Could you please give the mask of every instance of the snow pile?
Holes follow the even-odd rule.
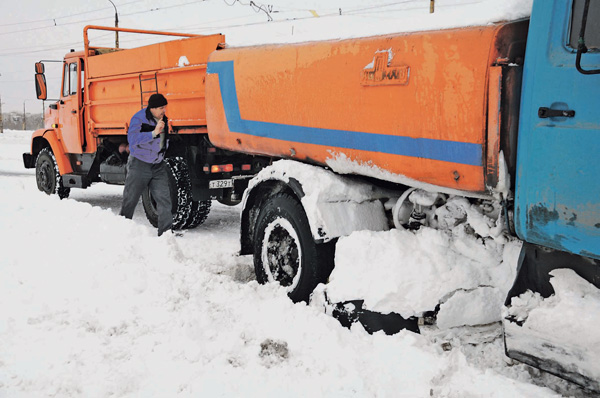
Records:
[[[363,215],[357,205],[377,199],[389,199],[397,194],[358,180],[353,182],[353,177],[336,175],[324,169],[288,160],[280,160],[262,171],[250,184],[250,188],[265,180],[276,179],[288,182],[293,179],[299,182],[304,194],[302,204],[308,215],[314,235],[318,238],[333,230],[342,236],[336,245],[335,268],[326,286],[317,290],[319,295],[326,294],[329,302],[341,302],[364,298],[365,308],[382,313],[396,312],[404,317],[419,316],[440,306],[437,321],[438,327],[447,328],[468,325],[482,325],[500,321],[503,302],[514,279],[521,243],[505,234],[500,204],[486,201],[476,205],[461,197],[452,197],[442,206],[436,209],[432,228],[422,228],[416,232],[397,229],[389,230],[381,206],[381,213],[370,208]],[[432,195],[415,190],[419,202],[433,204]],[[331,225],[349,228],[347,236]],[[355,223],[361,227],[359,231],[351,233]],[[315,301],[320,304],[326,301],[323,296]],[[375,220],[380,213],[382,220]]]
[[[533,353],[549,363],[559,363],[566,371],[585,376],[595,384],[594,388],[599,389],[600,371],[600,336],[598,329],[600,322],[600,290],[579,276],[572,269],[557,269],[550,272],[552,285],[555,293],[546,299],[529,291],[511,299],[511,306],[505,309],[506,315],[514,318],[516,322],[505,322],[506,342],[509,350],[527,355]]]
[[[476,339],[481,331],[450,329],[448,336],[431,337],[405,332],[392,336],[367,334],[358,324],[349,331],[317,307],[291,303],[281,287],[256,284],[251,258],[236,256],[239,249],[239,207],[230,208],[215,204],[205,224],[181,237],[156,236],[139,205],[132,221],[118,216],[123,188],[98,184],[84,190],[73,190],[69,199],[61,200],[37,191],[34,172],[22,169],[21,154],[28,150],[29,134],[9,131],[0,136],[0,191],[4,200],[0,216],[0,397],[228,397],[431,397],[558,397],[551,389],[535,386],[534,381],[556,389],[566,385],[561,381],[532,377],[523,365],[507,366],[502,348],[499,325],[493,325],[490,339]],[[411,249],[413,256],[402,263],[425,257],[430,247],[424,239]],[[364,248],[378,240],[375,236],[352,236],[356,244]],[[414,236],[431,234],[439,247],[448,239],[425,229]],[[402,255],[388,246],[377,258]],[[441,344],[453,340],[453,350],[444,351]],[[455,260],[463,265],[472,261],[458,257],[457,249]],[[462,345],[449,333],[468,339]],[[383,241],[391,233],[377,234]]]
[[[445,205],[437,209],[438,222],[449,229],[422,228],[416,232],[396,229],[385,232],[360,231],[339,240],[336,247],[336,265],[326,289],[329,299],[336,302],[362,298],[368,309],[385,313],[396,312],[405,317],[422,315],[426,311],[433,311],[442,300],[438,317],[438,325],[443,328],[465,325],[485,324],[501,320],[502,303],[515,277],[517,260],[521,243],[503,236],[497,222],[497,211],[485,215],[481,207],[472,205],[463,198],[451,198]]]
[[[590,349],[598,349],[598,356],[600,356],[600,333],[598,333],[598,325],[600,325],[600,290],[579,276],[572,269],[557,269],[550,272],[551,277],[550,281],[555,292],[551,297],[544,299],[539,294],[528,291],[517,297],[512,298],[511,305],[507,311],[508,315],[513,316],[518,322],[524,322],[521,327],[546,334],[550,339],[558,341],[572,342],[573,324],[574,320],[569,317],[562,316],[562,314],[577,314],[577,344]],[[553,325],[549,329],[548,325]]]

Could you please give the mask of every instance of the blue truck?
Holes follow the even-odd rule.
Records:
[[[534,1],[530,22],[524,65],[520,104],[514,213],[515,234],[524,242],[518,266],[518,275],[505,303],[510,308],[512,298],[529,290],[540,293],[542,297],[548,297],[555,293],[549,281],[549,274],[553,269],[564,268],[571,269],[596,287],[600,289],[600,163],[597,157],[600,152],[600,96],[596,91],[600,86],[600,2],[593,0]],[[504,318],[506,350],[508,356],[571,380],[595,391],[600,391],[600,375],[595,367],[585,365],[598,360],[591,347],[577,347],[579,325],[573,325],[572,336],[573,347],[561,345],[546,336],[529,336],[512,316]]]

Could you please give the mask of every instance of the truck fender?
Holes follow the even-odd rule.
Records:
[[[281,160],[262,170],[251,182],[243,195],[241,222],[241,254],[251,254],[255,223],[263,205],[271,197],[280,193],[285,193],[297,199],[305,211],[315,243],[324,243],[359,230],[383,231],[390,229],[382,200],[395,196],[388,191],[378,189],[369,184],[338,175],[321,167],[309,165],[289,160]]]
[[[60,175],[71,173],[73,170],[70,162],[58,138],[55,130],[51,129],[41,129],[36,131],[32,135],[31,146],[32,164],[35,168],[35,160],[39,152],[45,147],[50,147],[55,157]]]

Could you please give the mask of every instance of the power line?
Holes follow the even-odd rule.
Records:
[[[212,22],[204,22],[198,30],[199,25],[191,25],[184,27],[176,27],[178,31],[202,31],[232,28],[236,28],[263,24],[267,22],[259,22],[245,23],[233,25],[226,25],[206,26],[206,23]],[[374,12],[374,10],[401,4],[414,3],[419,0],[401,0],[390,3],[382,4],[374,6],[351,9],[344,12],[345,15],[349,15],[366,14]],[[15,55],[21,55],[35,53],[42,53],[57,50],[61,50],[67,47],[81,45],[80,41],[73,43],[69,43],[48,48],[40,49],[36,45],[33,50],[22,51],[18,51],[7,53],[0,53],[0,57]],[[225,0],[223,1],[229,6],[233,6],[237,3],[247,6],[251,6],[255,12],[266,12],[269,18],[268,22],[274,21],[269,12],[276,12],[271,5],[266,6],[257,4],[252,1],[249,3],[244,3],[239,0],[233,0],[232,4]],[[174,8],[196,3],[202,2],[207,0],[197,0],[159,8],[155,8],[148,10],[129,13],[122,16],[134,15],[158,11],[165,9]],[[286,22],[313,18],[313,16],[301,17],[283,19],[273,22]],[[340,15],[337,11],[326,14],[321,14],[321,17],[330,17]],[[147,41],[152,39],[130,39],[124,41],[129,43],[134,42]],[[214,22],[222,22],[245,18],[246,17],[235,17],[237,18],[223,19]],[[95,38],[95,40],[102,39],[112,34],[106,34]],[[60,25],[60,26],[77,23],[90,21],[78,21]],[[307,9],[292,9],[295,11],[312,11]],[[130,4],[138,2],[143,0],[138,0],[124,4]],[[41,27],[33,29],[44,29],[53,27]],[[22,50],[29,47],[18,47]],[[99,19],[108,19],[113,17],[107,17]],[[0,33],[0,35],[5,34],[9,33]]]
[[[46,47],[42,49],[37,49],[41,46],[23,47],[18,47],[21,49],[33,48],[32,50],[28,50],[18,51],[10,53],[0,53],[0,57],[7,56],[28,54],[35,53],[43,53],[58,50],[63,50],[66,48],[71,48],[82,45],[83,40],[75,42],[67,43],[62,45],[58,45],[53,47]],[[100,36],[96,37],[96,39],[102,39],[108,37],[112,37],[112,33],[107,33],[109,34],[104,34]],[[18,48],[12,48],[10,49],[2,49],[5,50],[13,50]]]
[[[270,14],[274,12],[279,12],[273,10],[274,6],[270,5],[256,4],[253,0],[248,3],[244,3],[240,0],[234,0],[231,4],[226,0],[223,1],[229,6],[233,6],[237,3],[238,3],[245,6],[249,6],[257,13],[263,12],[267,15],[268,19],[268,21],[273,21],[273,19],[271,15]]]
[[[63,19],[70,18],[76,16],[93,13],[110,9],[110,7],[103,8],[74,14],[67,15],[54,18],[47,18],[38,20],[17,22],[6,24],[0,24],[0,27],[30,24],[42,22],[53,22],[59,19]],[[145,0],[136,0],[125,3],[119,5],[124,6],[140,2]]]
[[[56,18],[43,20],[47,22],[51,21],[55,24],[51,26],[45,26],[26,29],[14,31],[6,32],[1,32],[0,36],[12,34],[17,33],[28,32],[37,30],[46,29],[57,27],[63,27],[69,25],[84,23],[88,23],[91,21],[95,21],[108,19],[112,19],[114,17],[110,16],[111,17],[102,17],[96,18],[89,20],[83,20],[68,22],[57,24],[56,22]],[[202,2],[207,0],[197,0],[188,2],[164,7],[159,7],[148,10],[129,13],[125,14],[121,14],[122,17],[127,16],[140,14],[158,11],[160,10],[174,8],[184,6],[191,4]]]
[[[252,1],[245,3],[239,0],[234,0],[230,4],[227,0],[223,0],[227,6],[233,6],[237,3],[246,6],[251,6],[256,13],[265,12],[269,18],[268,22],[274,21],[270,14],[280,12],[273,9],[273,5],[264,5],[255,3]],[[19,47],[18,51],[6,53],[0,53],[0,57],[2,56],[21,55],[31,53],[41,53],[55,50],[59,50],[69,46],[75,46],[80,44],[80,41],[75,43],[69,43],[49,48],[39,49],[39,46],[35,46],[33,50],[23,51],[29,47]],[[400,4],[413,3],[418,0],[401,0],[394,2],[368,7],[359,8],[347,10],[344,14],[351,14],[364,13],[364,11],[373,10],[392,6]],[[197,0],[184,3],[124,14],[121,16],[127,16],[158,11],[166,9],[184,6],[191,4],[202,2],[207,0]],[[206,28],[205,24],[203,31],[213,29],[233,28],[261,24],[262,22],[233,25],[221,25]],[[84,12],[63,17],[59,17],[52,20],[91,13],[108,9],[106,7],[101,9]],[[18,32],[22,32],[32,30],[49,29],[55,26],[45,26],[19,31]],[[325,14],[321,14],[321,17],[335,16],[339,15],[337,10]],[[91,21],[87,20],[64,23],[56,26],[62,26],[84,22],[86,23]],[[300,18],[286,19],[278,22],[293,20],[298,20],[312,18],[312,16],[304,18]],[[312,10],[291,8],[290,10],[310,12]],[[122,5],[127,5],[137,3],[144,0],[135,0]],[[112,18],[111,16],[104,18],[98,18],[95,20],[102,20]],[[0,35],[4,35],[17,32],[4,32]],[[189,30],[191,30],[199,25],[192,25]],[[13,50],[13,48],[0,50],[0,51]],[[178,26],[177,30],[186,30]],[[227,21],[227,19],[217,21],[222,22]],[[238,18],[231,18],[230,20],[240,19]],[[50,21],[49,19],[39,21]],[[32,23],[38,21],[31,21]]]

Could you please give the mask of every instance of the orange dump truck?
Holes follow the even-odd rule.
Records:
[[[239,154],[232,156],[210,144],[207,135],[205,107],[205,79],[208,55],[225,42],[222,35],[205,36],[123,29],[118,31],[146,35],[160,35],[177,38],[181,36],[190,38],[128,49],[90,47],[88,30],[116,30],[112,28],[89,26],[84,29],[84,51],[67,53],[64,60],[62,89],[58,100],[50,105],[45,117],[45,127],[33,133],[31,153],[24,154],[25,167],[36,167],[38,188],[47,193],[56,193],[62,198],[67,197],[71,188],[85,188],[96,182],[124,184],[127,158],[127,131],[131,116],[145,106],[150,95],[159,92],[165,95],[169,103],[167,115],[171,132],[168,159],[175,228],[193,228],[203,222],[210,209],[211,200],[218,200],[227,204],[238,204],[249,179],[271,159]],[[142,197],[144,209],[150,222],[156,226],[157,218],[155,204],[148,190]],[[39,98],[45,99],[47,94],[43,62],[36,65],[36,82]]]

